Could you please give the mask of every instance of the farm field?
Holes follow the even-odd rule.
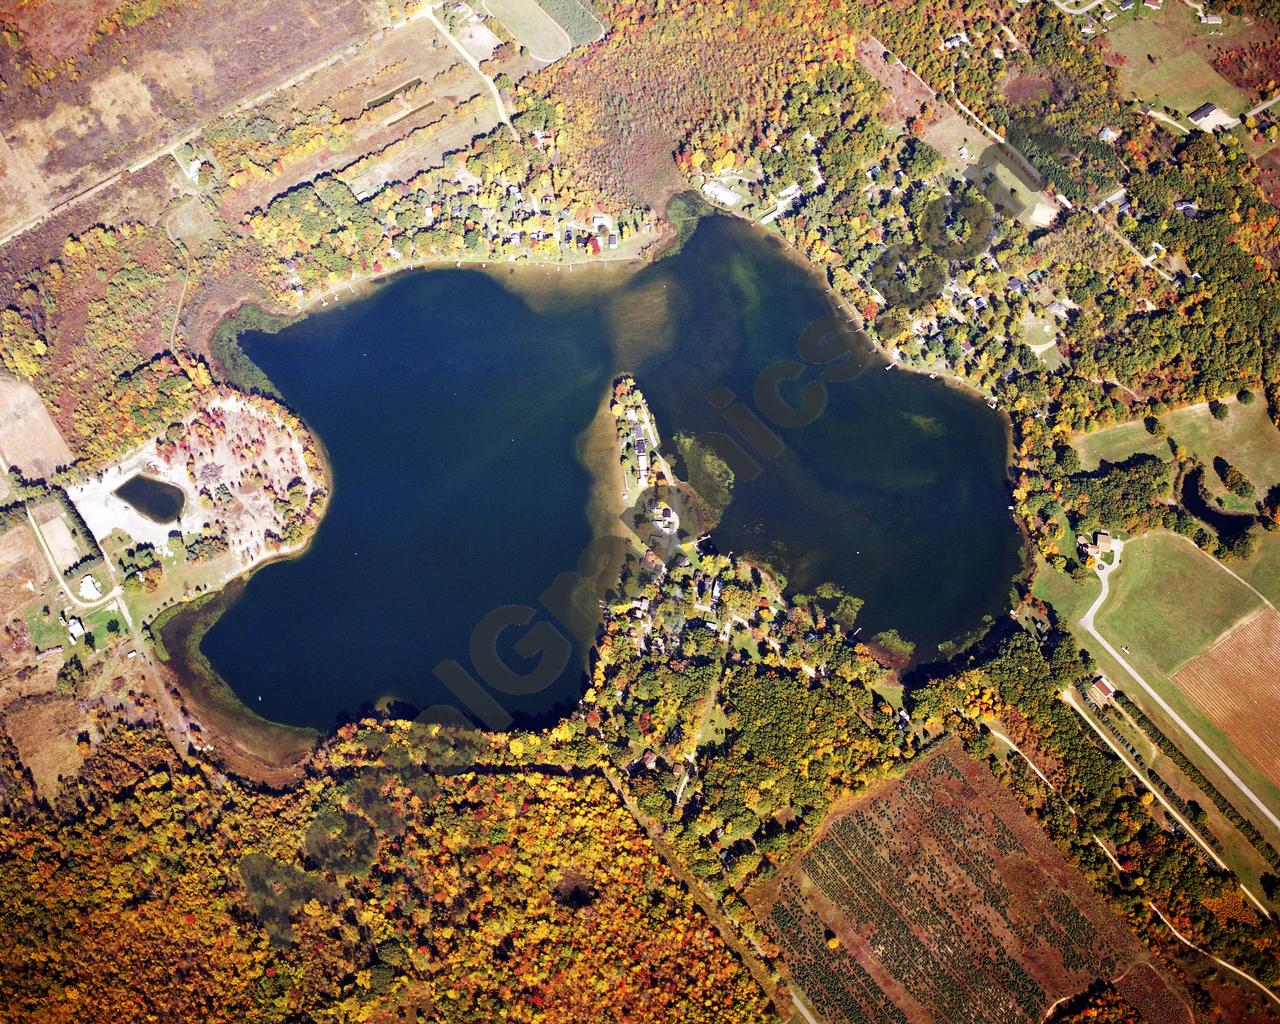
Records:
[[[1116,646],[1123,644],[1144,652],[1164,674],[1170,674],[1207,649],[1240,621],[1264,607],[1260,598],[1187,541],[1170,533],[1159,532],[1144,535],[1125,544],[1121,566],[1112,579],[1109,599],[1097,616],[1097,628]]]
[[[1190,1013],[1159,974],[1149,968],[1143,949],[1122,923],[988,772],[951,741],[893,782],[886,783],[828,823],[817,843],[781,878],[776,902],[766,909],[766,926],[783,948],[791,972],[819,1014],[829,1022],[952,1022],[956,1024],[1039,1022],[1052,1004],[1101,980],[1127,979],[1122,990],[1151,1024],[1190,1020]]]
[[[1280,734],[1275,726],[1280,720],[1280,693],[1275,684],[1280,675],[1280,614],[1267,608],[1235,628],[1203,654],[1189,662],[1174,674],[1173,680],[1187,696],[1273,784],[1280,786]]]
[[[27,202],[0,211],[0,231],[14,227],[47,208],[86,192],[128,168],[137,168],[195,127],[198,111],[207,116],[271,89],[273,84],[327,59],[380,27],[371,7],[356,0],[327,0],[319,4],[213,1],[194,7],[177,7],[166,16],[152,18],[121,35],[101,37],[76,57],[75,75],[61,74],[44,86],[31,86],[21,74],[7,74],[6,113],[0,132],[9,153],[4,194],[26,196]],[[28,49],[25,41],[17,50],[0,55],[2,62],[44,64],[47,56]],[[33,19],[47,18],[55,2],[28,4]]]
[[[1095,626],[1175,711],[1265,803],[1280,808],[1280,787],[1235,743],[1233,738],[1174,678],[1180,669],[1207,652],[1236,626],[1266,608],[1261,598],[1193,544],[1172,534],[1157,531],[1126,543],[1120,568],[1110,580],[1110,598],[1096,616]],[[1060,593],[1066,582],[1049,592],[1037,584],[1037,595],[1054,602],[1082,645],[1096,659],[1101,670],[1173,739],[1224,795],[1274,843],[1280,842],[1280,835],[1226,776],[1216,768],[1079,623],[1083,602],[1072,592]]]
[[[533,0],[485,0],[483,7],[493,16],[502,22],[536,59],[550,62],[556,60],[568,53],[574,47],[573,38]]]
[[[1179,3],[1171,3],[1155,12],[1139,7],[1140,15],[1114,20],[1106,37],[1110,62],[1118,68],[1120,88],[1149,103],[1166,105],[1185,115],[1206,102],[1212,102],[1231,116],[1239,116],[1249,105],[1248,96],[1218,73],[1212,66],[1213,53],[1220,47],[1229,48],[1237,38],[1247,37],[1249,30],[1233,17],[1222,27],[1203,26],[1189,7]]]
[[[90,553],[84,540],[74,535],[60,506],[52,502],[32,511],[34,517],[50,553],[59,567],[63,571]]]
[[[1101,461],[1118,462],[1135,453],[1144,452],[1166,458],[1170,456],[1169,438],[1173,439],[1204,465],[1211,467],[1215,457],[1221,456],[1237,467],[1254,485],[1259,497],[1265,496],[1270,487],[1280,482],[1280,433],[1269,418],[1264,401],[1259,398],[1247,406],[1232,398],[1224,400],[1230,412],[1225,420],[1214,420],[1205,402],[1172,411],[1160,417],[1167,429],[1167,437],[1155,437],[1148,432],[1141,421],[1132,421],[1076,436],[1072,442],[1085,469],[1094,470]],[[1211,470],[1206,475],[1206,482],[1215,496],[1228,494]]]

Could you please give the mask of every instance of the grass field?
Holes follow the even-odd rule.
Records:
[[[1206,102],[1212,102],[1232,116],[1237,116],[1249,106],[1248,97],[1219,74],[1211,65],[1210,45],[1225,45],[1220,29],[1215,37],[1213,27],[1202,25],[1192,10],[1182,3],[1168,3],[1161,11],[1152,12],[1139,5],[1135,16],[1119,18],[1112,22],[1106,39],[1118,68],[1120,89],[1150,103],[1167,105],[1185,115]]]
[[[1254,485],[1259,498],[1264,497],[1270,487],[1280,482],[1280,433],[1269,418],[1264,402],[1260,398],[1245,406],[1233,398],[1225,402],[1230,411],[1228,418],[1219,422],[1211,416],[1206,402],[1171,411],[1161,418],[1168,431],[1168,438],[1152,436],[1140,420],[1106,428],[1076,437],[1072,441],[1085,469],[1095,469],[1100,461],[1118,462],[1137,452],[1153,453],[1166,458],[1170,455],[1169,437],[1206,466],[1212,466],[1213,458],[1220,456],[1237,466]],[[1205,476],[1212,495],[1228,498],[1228,493],[1211,469]],[[1253,502],[1229,496],[1227,507],[1253,508]]]
[[[485,0],[485,6],[490,13],[501,21],[535,58],[549,62],[557,60],[573,49],[573,41],[567,32],[534,0]]]
[[[171,239],[183,245],[194,255],[201,255],[219,236],[219,227],[213,216],[204,206],[198,198],[191,196],[176,205],[165,221],[165,229]]]
[[[1112,578],[1110,597],[1096,618],[1097,629],[1114,644],[1142,651],[1167,676],[1204,651],[1243,618],[1263,608],[1262,600],[1183,538],[1163,532],[1144,535],[1125,544],[1121,566]]]
[[[539,0],[539,6],[565,30],[572,39],[575,45],[584,45],[600,38],[608,29],[607,24],[600,16],[591,0]]]
[[[999,184],[988,192],[994,197],[1006,191],[1019,205],[1018,219],[1027,227],[1043,226],[1057,212],[1057,208],[1041,193],[1034,192],[1018,177],[1000,152],[986,136],[957,115],[944,117],[927,128],[924,135],[925,140],[943,155],[951,172],[976,183],[982,183],[989,177]]]
[[[1052,569],[1042,559],[1038,559],[1032,594],[1052,606],[1064,624],[1073,624],[1085,613],[1099,593],[1100,585],[1097,576],[1091,573],[1086,581],[1078,583],[1068,576]]]
[[[1233,566],[1234,570],[1262,593],[1274,604],[1280,605],[1280,535],[1270,534],[1262,534],[1257,552],[1248,560]]]

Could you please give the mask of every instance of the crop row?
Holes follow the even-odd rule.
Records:
[[[1265,839],[1255,825],[1237,810],[1197,766],[1186,757],[1178,746],[1122,692],[1117,692],[1115,699],[1133,719],[1139,727],[1214,804],[1217,809],[1238,829],[1271,867],[1280,871],[1280,852]]]

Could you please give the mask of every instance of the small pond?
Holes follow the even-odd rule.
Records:
[[[177,521],[184,508],[185,496],[181,489],[169,483],[139,474],[132,477],[113,492],[146,518],[158,523],[172,523]]]

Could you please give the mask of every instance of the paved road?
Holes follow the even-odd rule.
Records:
[[[1098,564],[1097,573],[1101,581],[1101,592],[1079,623],[1104,649],[1182,731],[1237,788],[1276,828],[1280,830],[1280,819],[1164,699],[1095,627],[1095,616],[1109,595],[1109,578],[1120,565],[1124,542],[1116,540],[1114,544],[1115,555],[1111,565]]]
[[[1163,807],[1167,814],[1175,820],[1191,839],[1195,841],[1220,869],[1230,872],[1226,863],[1202,837],[1197,829],[1178,812],[1164,794],[1151,784],[1145,774],[1102,728],[1086,708],[1080,706],[1071,692],[1064,689],[1060,695],[1061,699],[1086,721],[1092,729],[1122,761],[1126,767]],[[1270,913],[1253,892],[1241,883],[1239,887],[1264,916],[1269,917]]]
[[[1081,15],[1099,6],[1104,0],[1089,0],[1089,2],[1079,5],[1073,6],[1059,0],[1052,0],[1055,6],[1062,11],[1070,15]]]

